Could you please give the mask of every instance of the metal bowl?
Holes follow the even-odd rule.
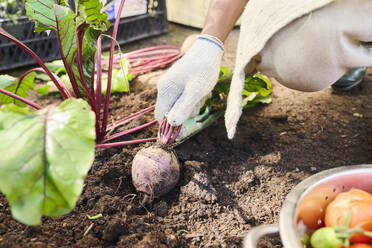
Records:
[[[355,166],[347,166],[326,170],[309,177],[294,187],[284,201],[280,214],[279,225],[275,224],[269,225],[264,225],[252,228],[248,233],[244,240],[244,248],[252,248],[256,247],[259,239],[266,235],[274,234],[279,232],[283,246],[289,248],[303,248],[301,241],[301,237],[304,231],[304,226],[301,219],[300,208],[303,199],[315,192],[320,191],[324,188],[332,188],[332,195],[336,195],[342,192],[349,191],[350,189],[357,188],[372,193],[372,165],[357,165]],[[326,192],[324,196],[324,201],[328,201],[330,200]]]

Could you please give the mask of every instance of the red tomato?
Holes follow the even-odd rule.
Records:
[[[362,243],[356,243],[358,244],[354,244],[350,246],[344,248],[372,248],[372,245],[370,245]]]
[[[317,229],[324,226],[324,219],[325,213],[327,206],[336,196],[340,191],[340,190],[332,186],[329,185],[325,186],[321,186],[312,191],[303,198],[299,204],[296,210],[296,223],[301,220],[303,221],[307,228],[313,229]]]
[[[337,225],[343,225],[348,215],[351,213],[351,217],[349,225],[349,228],[353,228],[359,225],[363,229],[367,231],[372,231],[372,195],[364,191],[357,189],[353,189],[347,192],[341,193],[328,205],[326,210],[325,217],[325,225],[328,227],[333,227]],[[372,238],[362,234],[356,233],[351,237],[350,241],[353,243],[367,243],[371,242]]]

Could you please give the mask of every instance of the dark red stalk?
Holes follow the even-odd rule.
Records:
[[[163,68],[173,62],[177,60],[177,59],[182,56],[180,55],[166,60],[165,61],[161,61],[157,63],[152,64],[148,66],[138,67],[131,70],[130,71],[131,73],[136,75],[139,74],[154,70],[154,69]]]
[[[167,55],[165,56],[161,56],[151,57],[144,59],[131,59],[129,60],[130,66],[129,71],[130,73],[135,75],[148,72],[156,69],[160,69],[165,67],[167,66],[182,56],[180,55]],[[116,69],[122,69],[121,65],[114,65],[115,70]]]
[[[145,128],[153,125],[157,123],[157,121],[155,120],[152,121],[147,123],[134,128],[117,133],[108,137],[103,140],[104,143],[117,138],[127,135],[132,133],[137,132]]]
[[[31,69],[22,74],[18,79],[18,82],[16,88],[14,92],[14,94],[17,94],[19,88],[24,78],[31,73],[36,71],[40,71],[38,69],[40,68],[33,68],[35,69]],[[42,70],[42,69],[43,68],[39,69]]]
[[[157,140],[157,138],[146,138],[148,139],[143,139],[127,141],[112,143],[98,144],[94,147],[99,148],[106,148],[122,146],[128,145],[132,145],[144,143],[149,142],[153,142]]]
[[[101,133],[100,124],[100,113],[101,109],[102,89],[102,68],[101,64],[102,58],[102,38],[100,35],[97,40],[97,61],[96,65],[97,67],[97,78],[95,104],[96,112],[95,110],[96,118],[96,128],[97,140],[100,141],[102,140],[105,134],[104,130]]]
[[[150,51],[163,49],[180,50],[178,47],[170,45],[161,45],[159,46],[155,46],[141,49],[125,54],[126,58],[127,56],[129,57],[134,54],[139,54]]]
[[[50,78],[54,83],[58,89],[60,93],[64,99],[67,99],[68,97],[61,86],[56,78],[52,72],[48,69],[40,58],[29,48],[20,41],[13,36],[8,33],[2,28],[0,26],[0,35],[4,36],[6,38],[17,45],[21,48],[31,56],[32,56],[37,63],[45,70],[45,72]]]
[[[113,130],[115,128],[119,126],[123,125],[127,123],[144,114],[154,110],[155,108],[155,106],[154,105],[135,113],[116,122],[112,125],[109,125],[107,129],[107,131]]]
[[[63,49],[61,43],[60,35],[58,31],[59,29],[59,24],[58,20],[56,20],[57,26],[57,32],[56,30],[57,38],[58,49],[59,51],[60,57],[63,63],[65,68],[74,92],[76,97],[78,98],[82,98],[81,97],[75,77],[72,69],[72,65],[73,63],[71,61],[71,65],[68,65],[68,64],[65,57],[63,53]]]
[[[66,93],[68,97],[68,98],[72,98],[73,96],[67,86],[63,81],[62,79],[57,76],[53,73],[52,73],[55,77],[60,85],[64,90]],[[40,68],[33,68],[29,70],[22,74],[19,78],[19,85],[23,79],[29,74],[33,72],[39,72],[46,73],[46,72],[43,68],[39,67]]]
[[[95,66],[96,66],[95,62],[95,58],[94,56],[92,60],[93,62],[92,70],[91,79],[91,93],[95,101],[95,91],[94,87],[95,77]]]
[[[180,49],[174,46],[164,45],[166,46],[156,46],[133,51],[129,53],[117,55],[114,56],[114,63],[119,64],[122,58],[126,58],[130,63],[130,67],[129,69],[132,74],[136,75],[148,72],[156,69],[163,68],[176,60],[183,55]],[[109,64],[110,60],[105,60],[101,62],[105,67]],[[115,65],[115,68],[119,69],[122,66],[118,65]]]
[[[166,118],[164,118],[160,125],[158,129],[158,131],[157,135],[160,140],[160,138],[163,132],[165,126]]]
[[[169,64],[178,58],[174,55],[169,55],[171,56],[164,56],[152,59],[138,60],[138,62],[134,62],[130,61],[130,71],[141,70],[147,70],[145,69],[152,71],[150,70],[161,68],[159,65],[163,67],[167,66]]]
[[[94,95],[92,95],[87,86],[86,78],[85,78],[83,70],[82,48],[83,39],[85,31],[84,29],[80,29],[80,27],[84,24],[82,24],[78,26],[76,30],[77,40],[77,64],[80,81],[83,87],[84,92],[87,97],[89,102],[92,107],[92,108],[95,113]]]
[[[116,18],[112,35],[110,51],[109,60],[108,79],[107,83],[107,87],[105,101],[103,116],[102,127],[102,133],[106,135],[106,130],[108,118],[109,105],[110,101],[111,89],[112,74],[113,66],[113,60],[114,54],[115,42],[118,30],[118,28],[122,11],[124,6],[125,0],[121,0],[121,1]]]
[[[160,143],[167,144],[171,144],[176,140],[180,133],[182,128],[182,125],[177,127],[174,127],[169,124],[166,118],[165,117],[160,125],[158,132],[158,140]]]
[[[2,93],[17,100],[21,101],[30,106],[36,108],[34,109],[38,109],[38,110],[43,108],[43,107],[31,101],[17,95],[7,91],[0,88],[0,93]]]
[[[164,55],[159,55],[161,56],[156,56],[144,58],[128,59],[127,59],[131,66],[131,68],[134,68],[138,66],[141,66],[147,63],[151,63],[153,61],[161,59],[165,57]],[[114,60],[114,64],[115,68],[119,68],[121,67],[120,64],[121,60],[119,58],[115,58]],[[108,65],[107,61],[103,61],[103,65],[106,66]],[[167,55],[167,56],[172,57],[175,55]],[[118,64],[120,65],[115,65]]]
[[[132,68],[138,66],[142,65],[146,63],[148,63],[152,61],[156,61],[163,60],[170,58],[172,58],[178,55],[178,53],[168,53],[170,54],[154,56],[150,57],[142,58],[135,58],[129,59],[129,61],[132,65]]]
[[[145,57],[162,54],[166,54],[173,53],[171,54],[176,54],[180,53],[178,52],[174,49],[170,49],[166,50],[154,50],[142,52],[139,52],[135,51],[131,53],[125,54],[124,53],[123,57],[128,58],[134,58]]]
[[[121,59],[125,58],[130,62],[132,67],[143,64],[144,62],[149,61],[163,59],[172,57],[177,56],[180,54],[180,51],[173,51],[175,52],[160,53],[156,53],[152,56],[143,57],[141,54],[138,54],[138,56],[135,54],[131,56],[127,56],[124,54],[120,56],[116,55],[115,55],[114,59],[114,63],[120,63]],[[108,60],[104,60],[102,64],[106,66],[108,64]]]
[[[167,141],[167,143],[166,141],[167,144],[170,139],[173,132],[174,128],[168,124],[169,125],[166,129],[166,133],[165,137]]]

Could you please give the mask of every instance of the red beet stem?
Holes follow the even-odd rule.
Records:
[[[150,66],[142,67],[136,67],[135,69],[131,69],[130,72],[131,73],[136,75],[144,73],[157,69],[163,68],[165,67],[176,60],[180,57],[182,56],[180,55],[179,55],[163,61],[154,61],[158,63],[154,63]]]
[[[178,47],[165,45],[167,46],[156,46],[142,49],[134,51],[129,53],[116,55],[114,56],[113,60],[116,64],[120,63],[121,59],[126,58],[129,60],[130,66],[130,73],[136,75],[148,72],[157,69],[163,68],[176,60],[183,55]],[[109,60],[105,60],[101,62],[106,68],[109,64]],[[115,65],[115,68],[119,69],[122,67],[119,65]]]
[[[113,124],[108,126],[107,131],[109,131],[117,127],[125,124],[143,115],[144,114],[154,110],[155,109],[155,105],[153,105],[140,111],[129,116],[124,118],[124,119],[118,121]]]
[[[112,71],[113,67],[113,59],[114,55],[115,41],[117,36],[119,24],[121,16],[122,11],[124,6],[125,0],[121,0],[118,10],[118,11],[114,25],[111,42],[109,58],[108,78],[107,81],[107,89],[105,97],[103,114],[102,119],[102,124],[101,128],[103,134],[106,134],[108,121],[109,106],[111,94]]]
[[[157,123],[157,122],[158,121],[154,120],[150,122],[149,122],[134,128],[117,133],[108,137],[104,139],[103,143],[104,143],[111,140],[127,135],[132,133],[137,132],[145,128],[153,125]]]
[[[160,125],[158,131],[158,135],[157,133],[159,140],[162,135],[164,128],[164,123],[166,122],[166,118],[164,118]]]
[[[146,62],[156,60],[162,60],[168,58],[169,58],[180,55],[180,53],[179,51],[175,51],[175,52],[164,53],[160,53],[158,56],[157,54],[153,56],[143,57],[140,56],[136,57],[135,56],[127,58],[133,68],[137,66],[142,65]],[[114,63],[120,63],[120,62],[124,57],[125,59],[124,55],[118,56],[120,55],[116,55],[116,56],[114,59]],[[102,64],[106,66],[107,66],[108,62],[107,60],[104,60]]]
[[[137,58],[145,57],[145,58],[150,56],[151,55],[158,55],[160,54],[165,55],[170,53],[173,54],[179,54],[180,52],[174,49],[172,50],[156,50],[150,51],[139,53],[128,54],[124,54],[122,57],[130,59]]]
[[[170,45],[159,45],[161,46],[157,46],[149,47],[137,50],[127,53],[125,54],[128,56],[130,56],[134,54],[139,55],[137,54],[142,54],[142,53],[155,50],[166,49],[181,50],[178,47]]]
[[[110,143],[100,144],[96,144],[95,148],[105,148],[116,147],[130,145],[134,145],[149,142],[153,142],[157,140],[157,138],[149,138],[145,139],[141,139],[120,142]]]
[[[170,144],[174,142],[176,140],[180,133],[183,125],[176,127],[171,126],[165,117],[159,127],[158,134],[158,141],[161,143],[166,144]]]
[[[0,87],[0,93],[4,94],[15,99],[25,103],[26,104],[34,108],[40,110],[38,109],[42,109],[42,106],[38,105],[38,104],[24,98],[10,92],[2,89]]]
[[[176,56],[180,53],[177,52],[173,52],[175,53],[163,54],[156,56],[141,58],[140,57],[136,58],[129,59],[129,62],[133,64],[140,62],[143,62],[140,64],[146,63],[144,62],[150,61],[162,59],[171,57]],[[137,66],[135,65],[131,66],[133,67]]]

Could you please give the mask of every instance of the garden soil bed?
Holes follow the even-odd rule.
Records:
[[[131,183],[131,161],[141,146],[131,146],[119,148],[101,149],[96,152],[96,159],[87,177],[84,189],[75,209],[67,216],[56,218],[44,218],[41,226],[27,227],[12,219],[5,197],[0,194],[0,247],[239,247],[246,232],[253,226],[277,222],[282,202],[291,189],[299,182],[310,175],[326,169],[340,166],[372,163],[372,75],[370,71],[363,84],[347,93],[336,93],[331,88],[315,93],[303,93],[290,90],[274,82],[272,104],[255,108],[244,113],[239,123],[236,138],[231,141],[227,139],[223,118],[201,133],[176,148],[182,167],[181,179],[175,189],[146,208],[140,207],[141,196],[137,194]],[[155,82],[165,71],[158,71],[138,78],[132,87],[131,94],[115,94],[111,110],[112,116],[119,118],[154,104],[156,96]],[[130,49],[159,44],[173,44],[180,45],[185,37],[197,31],[172,24],[170,34],[129,45]],[[155,126],[129,138],[154,136],[157,131]],[[282,247],[278,238],[263,240],[262,245],[268,247]],[[151,114],[131,124],[136,125],[152,119]],[[91,220],[86,215],[93,216],[102,213],[102,218]],[[40,103],[50,101],[50,97],[37,99]]]

